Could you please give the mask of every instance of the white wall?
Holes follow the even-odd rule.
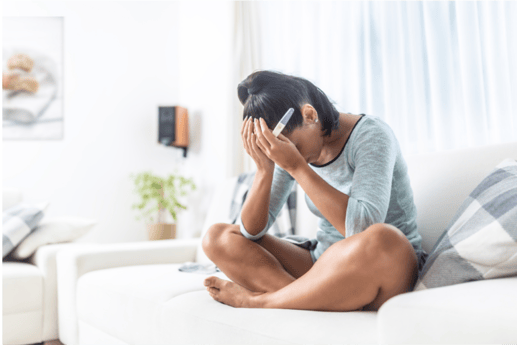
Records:
[[[233,90],[229,84],[230,53],[232,16],[230,2],[188,4],[184,2],[13,1],[3,1],[3,16],[64,16],[64,139],[52,141],[2,141],[2,186],[21,189],[26,200],[50,200],[47,216],[73,216],[96,219],[99,223],[93,231],[82,238],[78,242],[118,242],[146,240],[145,224],[135,219],[136,213],[130,206],[138,200],[128,174],[150,170],[163,176],[176,170],[194,179],[199,189],[185,200],[190,208],[179,215],[178,237],[198,237],[215,182],[228,175],[227,137],[224,124],[229,115],[228,99]],[[191,144],[187,159],[182,158],[182,150],[157,145],[157,108],[161,105],[181,105],[189,109]]]

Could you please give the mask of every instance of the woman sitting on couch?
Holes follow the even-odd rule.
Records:
[[[305,79],[269,71],[259,71],[248,76],[238,87],[238,96],[244,107],[244,121],[241,133],[245,150],[255,161],[257,169],[253,183],[243,207],[238,224],[213,224],[203,239],[203,248],[206,254],[233,282],[211,276],[204,281],[208,291],[215,300],[235,307],[256,308],[276,308],[333,311],[376,310],[390,298],[413,289],[419,271],[428,255],[421,249],[421,238],[416,227],[416,211],[406,165],[397,141],[390,127],[378,117],[339,113],[320,89]],[[266,234],[287,198],[295,180],[307,194],[306,201],[310,210],[319,217],[316,239],[279,238]],[[284,133],[275,138],[271,131],[289,108],[294,108],[294,113],[284,129]]]

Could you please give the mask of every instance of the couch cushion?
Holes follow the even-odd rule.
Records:
[[[130,344],[149,344],[158,343],[154,337],[158,336],[160,321],[160,311],[165,303],[177,296],[191,291],[202,290],[206,292],[203,281],[208,275],[181,272],[177,271],[181,264],[161,264],[157,265],[144,265],[113,268],[89,272],[80,277],[77,284],[77,302],[78,320],[96,329]],[[213,275],[224,279],[228,279],[221,271]],[[168,328],[175,329],[177,325],[171,324]],[[82,337],[83,329],[79,328],[79,336]]]
[[[377,344],[377,312],[330,312],[278,309],[260,309],[234,308],[213,300],[206,291],[196,291],[181,295],[166,302],[160,312],[159,338],[157,343],[164,344],[312,344]]]
[[[74,241],[88,232],[98,223],[96,220],[69,216],[63,216],[59,217],[44,217],[39,223],[32,233],[25,238],[11,253],[12,257],[16,259],[24,259],[32,255],[39,248],[48,244],[66,243]]]
[[[2,315],[3,332],[2,336],[3,344],[10,344],[33,343],[42,342],[43,295],[43,278],[39,269],[35,266],[27,263],[13,262],[3,262],[2,267],[2,284],[3,286]]]
[[[386,344],[506,344],[515,343],[517,339],[517,299],[514,294],[517,289],[517,277],[472,282],[414,292],[401,294],[390,299],[381,307],[378,313],[378,321],[379,343]]]
[[[370,312],[335,313],[272,309],[236,309],[213,300],[206,291],[202,281],[209,275],[178,272],[179,264],[162,264],[124,267],[94,271],[84,275],[78,280],[77,297],[78,318],[80,322],[79,335],[81,339],[87,336],[88,329],[92,328],[109,336],[130,344],[148,344],[152,343],[167,344],[187,343],[240,344],[252,343],[256,344],[329,343],[375,343],[377,338],[376,333],[376,313]],[[311,330],[318,329],[318,332],[304,332],[304,325],[310,325]],[[223,273],[219,272],[215,276],[228,279]]]
[[[15,262],[2,262],[3,306],[3,315],[22,312],[42,310],[42,305],[43,277],[41,271],[35,266],[27,263]]]

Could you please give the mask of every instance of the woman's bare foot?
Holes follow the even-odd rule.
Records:
[[[212,276],[205,279],[204,283],[211,297],[215,300],[228,305],[238,308],[261,308],[261,303],[258,297],[265,294],[262,292],[253,292],[231,281],[221,279],[214,276]]]

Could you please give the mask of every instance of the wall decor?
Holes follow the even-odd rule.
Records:
[[[167,146],[171,146],[181,148],[184,150],[183,157],[186,157],[189,144],[189,136],[188,111],[186,108],[179,106],[160,106],[158,109],[158,143]]]
[[[2,113],[3,140],[14,140],[63,139],[64,116],[63,111],[63,33],[64,17],[3,17],[2,74],[2,96],[3,100]]]

